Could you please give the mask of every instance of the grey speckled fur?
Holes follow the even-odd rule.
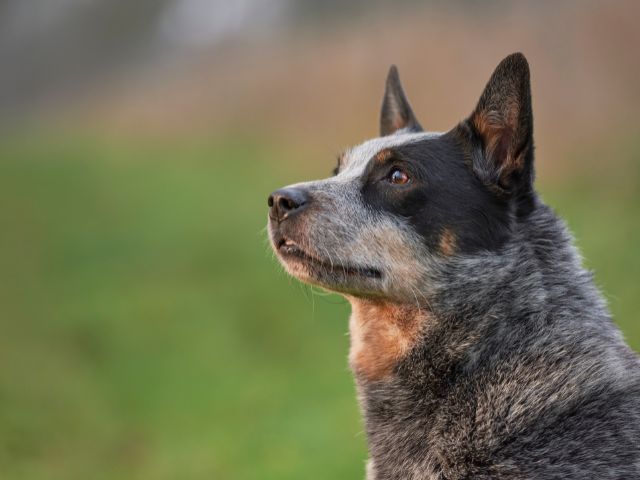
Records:
[[[473,243],[473,229],[463,230],[466,219],[459,220],[458,243],[447,245],[444,253],[430,240],[431,230],[418,228],[407,215],[395,215],[388,198],[405,198],[385,189],[382,200],[371,195],[364,179],[373,162],[383,163],[379,151],[423,142],[426,149],[460,135],[423,133],[404,97],[395,68],[390,72],[381,124],[382,136],[344,153],[337,177],[294,185],[269,198],[272,208],[269,229],[274,248],[287,271],[298,278],[344,294],[356,309],[365,302],[404,308],[408,317],[428,312],[417,336],[397,334],[401,346],[383,345],[398,357],[390,374],[372,378],[354,369],[366,428],[370,458],[367,467],[367,480],[550,479],[640,479],[640,361],[623,341],[589,272],[584,269],[566,226],[533,190],[532,122],[526,60],[519,54],[507,58],[497,70],[478,107],[490,110],[489,122],[500,116],[500,108],[521,108],[520,123],[506,132],[515,132],[510,144],[499,139],[483,153],[469,148],[473,172],[500,197],[511,187],[503,235],[479,247]],[[357,329],[352,332],[352,350],[366,351],[368,331],[359,340]],[[433,169],[447,148],[439,147],[435,154],[426,157]],[[375,325],[381,318],[362,318],[363,324]],[[284,196],[287,212],[274,210]],[[527,152],[524,161],[517,162],[513,152]],[[469,191],[472,180],[465,180],[459,192]],[[285,200],[293,189],[302,200]],[[499,164],[495,152],[510,160]],[[503,117],[512,120],[517,117],[508,112]],[[354,269],[351,265],[364,265],[368,269]]]
[[[539,203],[534,214],[500,253],[461,260],[441,273],[440,290],[431,299],[431,307],[442,321],[421,340],[419,346],[399,365],[397,376],[390,381],[359,385],[372,460],[368,480],[399,479],[625,479],[640,478],[640,366],[636,355],[625,345],[587,271],[582,268],[565,227],[549,208]]]

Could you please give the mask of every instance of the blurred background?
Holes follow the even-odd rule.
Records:
[[[0,453],[0,479],[343,479],[364,478],[365,440],[346,359],[348,306],[341,298],[299,285],[285,276],[271,254],[265,232],[267,194],[281,185],[328,175],[340,150],[376,134],[384,79],[390,63],[398,64],[405,87],[422,124],[429,130],[447,130],[471,111],[494,67],[507,54],[522,50],[531,62],[537,148],[538,188],[569,224],[630,345],[640,349],[640,252],[640,56],[639,2],[631,1],[440,1],[236,0],[0,0]]]

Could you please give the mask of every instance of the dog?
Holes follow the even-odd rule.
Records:
[[[381,112],[379,136],[341,154],[332,178],[292,185],[269,195],[269,237],[278,259],[289,274],[304,282],[342,294],[351,303],[349,364],[354,374],[365,425],[369,452],[367,480],[416,479],[640,479],[640,359],[623,341],[591,276],[583,267],[567,227],[540,198],[534,188],[534,148],[529,65],[523,54],[517,53],[506,57],[496,68],[471,115],[445,134],[424,131],[409,105],[394,65],[389,71]]]

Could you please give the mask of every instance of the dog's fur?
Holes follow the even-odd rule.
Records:
[[[534,190],[532,120],[528,63],[520,53],[505,58],[496,69],[471,116],[447,133],[425,133],[416,119],[401,88],[395,67],[390,70],[383,102],[380,136],[342,154],[333,178],[293,185],[271,195],[269,231],[273,246],[286,270],[299,279],[343,294],[352,304],[350,365],[354,371],[366,426],[370,457],[366,475],[369,480],[406,479],[640,479],[640,366],[638,358],[625,344],[588,272],[584,269],[564,223],[540,199]]]

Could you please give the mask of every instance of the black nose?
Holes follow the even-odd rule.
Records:
[[[269,216],[274,220],[281,221],[295,213],[299,213],[309,201],[309,196],[305,190],[298,188],[283,188],[272,193],[268,199],[268,205],[270,208]]]

